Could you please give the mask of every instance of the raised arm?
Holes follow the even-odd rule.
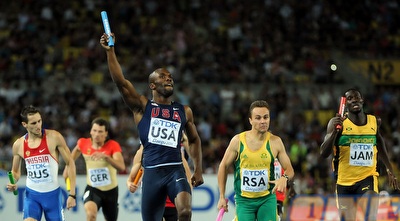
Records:
[[[147,98],[144,96],[139,94],[136,90],[132,83],[125,78],[123,74],[122,69],[115,53],[115,47],[109,47],[107,43],[108,41],[108,35],[104,33],[101,37],[100,42],[101,46],[106,50],[108,65],[110,74],[113,81],[116,85],[126,104],[133,112],[142,112],[147,102]],[[112,35],[115,41],[114,33]]]
[[[204,181],[202,175],[203,172],[202,167],[202,155],[201,142],[200,137],[197,131],[197,129],[194,123],[193,113],[190,107],[186,106],[185,105],[185,110],[187,121],[185,129],[187,129],[185,131],[187,135],[188,141],[190,147],[189,150],[189,154],[193,161],[194,169],[194,173],[192,177],[191,178],[191,182],[194,187],[200,186],[200,185],[204,183]]]

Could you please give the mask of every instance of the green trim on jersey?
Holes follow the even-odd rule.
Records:
[[[256,198],[260,197],[265,196],[271,193],[272,189],[274,188],[274,184],[269,184],[268,181],[275,180],[274,167],[274,157],[271,148],[269,140],[270,140],[271,133],[267,132],[268,133],[262,147],[255,151],[250,150],[247,146],[245,139],[246,132],[242,132],[239,136],[240,139],[239,146],[238,156],[234,163],[234,186],[235,194],[245,197],[250,198]],[[268,180],[264,180],[265,176],[259,176],[255,175],[247,180],[242,180],[242,177],[246,175],[242,175],[243,170],[249,170],[255,173],[259,173],[268,172]],[[251,191],[243,191],[242,188],[243,185],[252,185],[255,189]],[[251,177],[250,175],[245,177]],[[261,190],[257,190],[258,187]]]

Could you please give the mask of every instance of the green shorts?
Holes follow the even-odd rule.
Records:
[[[235,221],[239,221],[278,221],[277,206],[277,200],[275,194],[270,194],[264,197],[254,198],[248,198],[235,195],[236,213]]]

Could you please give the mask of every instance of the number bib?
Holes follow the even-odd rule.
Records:
[[[372,166],[373,164],[374,151],[373,150],[373,144],[369,143],[351,143],[350,146],[350,150],[349,165],[354,166]]]
[[[111,179],[110,172],[108,168],[98,168],[96,169],[89,169],[88,173],[90,181],[92,187],[97,187],[110,185],[111,183]]]
[[[254,170],[244,169],[242,170],[241,179],[241,189],[242,191],[253,192],[262,192],[268,190],[268,182],[269,172],[267,169],[261,170]]]
[[[50,165],[49,163],[39,163],[37,164],[31,164],[26,166],[27,170],[27,176],[32,182],[37,183],[51,183],[52,181]]]
[[[172,121],[158,118],[151,118],[150,125],[150,129],[148,135],[148,140],[149,142],[154,144],[177,148],[177,147],[179,143],[178,137],[179,139],[179,133],[181,125],[179,122]]]
[[[47,155],[42,155],[40,156],[36,156],[30,157],[25,159],[27,172],[27,178],[31,180],[34,183],[51,183],[52,181],[50,161],[51,157]]]

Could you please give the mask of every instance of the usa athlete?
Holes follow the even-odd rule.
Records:
[[[191,108],[173,101],[172,98],[174,86],[174,82],[171,73],[164,68],[157,69],[148,76],[149,86],[152,92],[152,99],[150,100],[145,96],[138,93],[132,83],[125,78],[115,53],[115,47],[109,47],[107,44],[109,35],[103,34],[100,39],[100,43],[106,52],[109,70],[111,76],[126,104],[134,114],[134,122],[138,127],[141,142],[144,147],[143,152],[143,162],[144,174],[142,180],[143,184],[142,191],[142,217],[144,221],[158,221],[162,219],[167,196],[175,203],[179,220],[184,221],[191,220],[192,213],[191,208],[191,191],[190,186],[186,178],[181,156],[180,145],[183,129],[187,135],[190,147],[189,154],[193,160],[194,170],[191,180],[194,187],[203,184],[202,169],[202,161],[201,142],[194,121],[193,114]]]

